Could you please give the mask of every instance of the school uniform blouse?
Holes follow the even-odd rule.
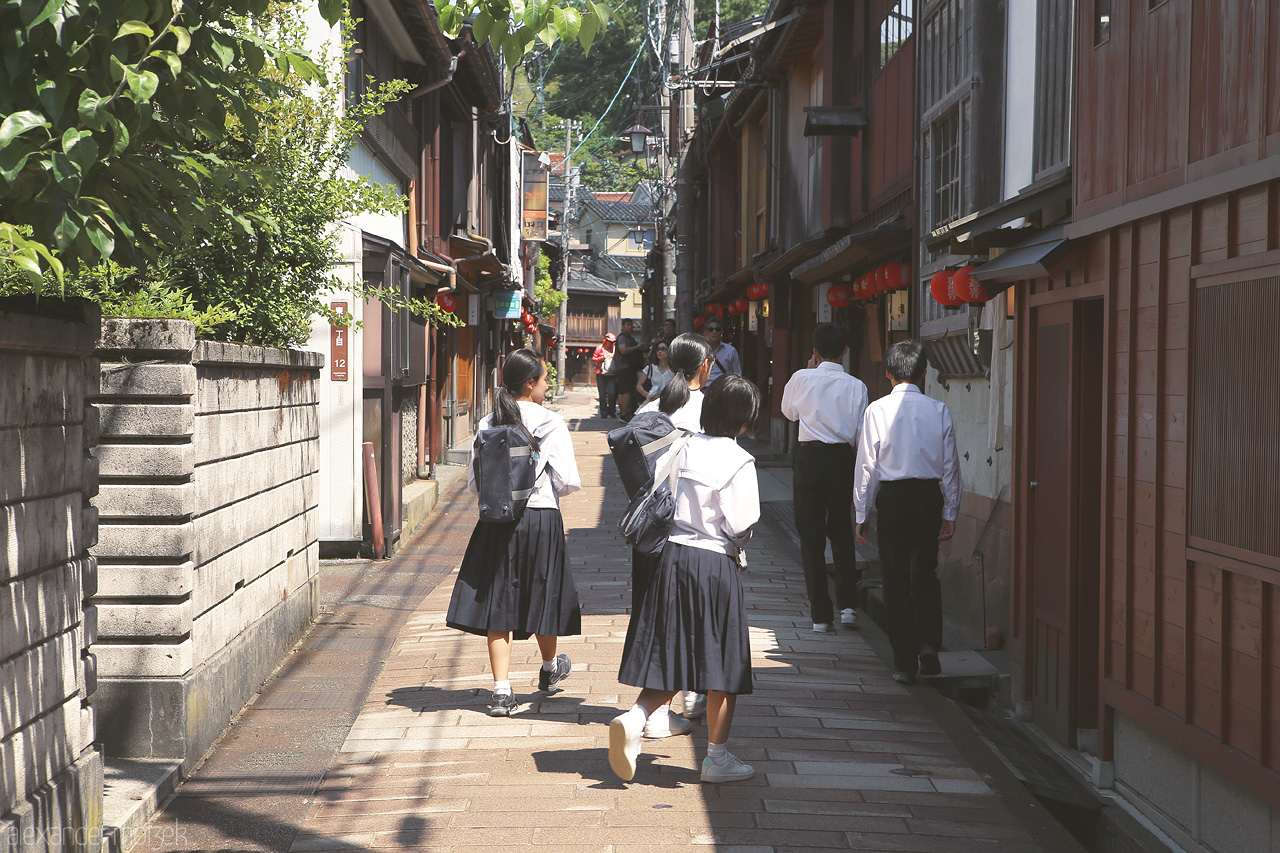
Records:
[[[558,509],[558,498],[581,489],[581,483],[570,435],[563,417],[537,404],[526,401],[518,401],[523,423],[540,442],[538,469],[545,467],[545,473],[539,476],[527,507],[541,509]],[[478,493],[475,477],[474,448],[468,470],[468,487],[471,492]],[[479,429],[491,428],[493,414],[481,420]]]
[[[642,371],[644,375],[649,377],[651,384],[650,390],[646,393],[646,400],[657,398],[674,375],[673,371],[668,368],[664,368],[657,364],[651,364]]]
[[[909,479],[940,479],[944,501],[943,520],[956,521],[961,494],[958,452],[951,413],[945,404],[923,394],[914,384],[904,383],[893,387],[891,393],[871,403],[864,414],[855,467],[854,500],[857,522],[862,524],[874,503],[880,482]]]
[[[704,396],[701,390],[694,390],[689,391],[689,398],[686,403],[671,416],[672,422],[677,428],[696,433],[702,433],[701,420],[701,414]],[[638,409],[636,413],[659,411],[659,398],[655,397],[646,402]]]
[[[748,532],[760,517],[759,492],[754,458],[731,438],[694,434],[686,445],[678,482],[672,531],[670,541],[688,546],[735,555],[738,547],[733,543],[744,541]],[[666,453],[657,463],[662,466]]]

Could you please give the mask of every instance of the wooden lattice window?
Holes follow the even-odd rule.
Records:
[[[962,194],[962,154],[963,140],[961,110],[956,108],[935,122],[931,130],[933,205],[933,227],[938,228],[960,217],[963,209]]]
[[[1230,556],[1262,555],[1261,563],[1276,565],[1280,557],[1280,441],[1276,437],[1280,422],[1280,374],[1274,369],[1280,352],[1275,325],[1280,313],[1280,277],[1198,288],[1195,294],[1193,346],[1193,404],[1189,458],[1189,533],[1209,549],[1209,542],[1232,550]]]

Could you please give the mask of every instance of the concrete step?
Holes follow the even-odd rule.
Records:
[[[150,819],[175,791],[180,781],[181,762],[176,760],[128,759],[106,758],[104,770],[103,825],[101,853],[124,853],[143,840],[144,833],[165,831],[163,827],[148,827]]]

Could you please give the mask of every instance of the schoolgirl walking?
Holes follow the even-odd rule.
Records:
[[[737,696],[752,692],[749,636],[737,555],[761,513],[754,458],[734,441],[756,418],[760,405],[760,392],[750,381],[729,373],[711,384],[705,392],[701,417],[702,434],[691,435],[686,443],[667,452],[679,454],[672,532],[634,610],[623,652],[619,681],[642,689],[633,707],[611,721],[609,756],[612,769],[623,781],[633,779],[648,717],[669,702],[678,690],[707,693],[708,750],[701,768],[701,781],[715,783],[750,779],[755,771],[728,752],[727,745]]]
[[[537,477],[523,513],[515,521],[479,521],[468,544],[453,591],[446,622],[452,628],[487,637],[489,661],[495,680],[489,710],[490,716],[509,716],[519,707],[508,677],[512,641],[535,637],[542,655],[538,689],[550,692],[571,673],[571,661],[566,654],[557,654],[557,637],[581,634],[581,612],[578,594],[568,564],[564,527],[557,499],[582,488],[570,436],[563,417],[542,407],[547,387],[547,369],[540,356],[528,349],[519,349],[506,356],[493,413],[481,422],[479,431],[507,425],[518,427],[536,458]],[[475,449],[467,483],[477,493]]]

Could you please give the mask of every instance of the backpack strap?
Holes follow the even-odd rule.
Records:
[[[655,473],[653,482],[655,486],[663,480],[667,480],[669,492],[674,496],[677,481],[684,457],[684,452],[691,435],[686,432],[682,432],[677,443],[666,457],[661,468]]]
[[[547,466],[544,463],[535,478],[535,482],[531,488],[520,490],[512,490],[512,500],[526,500],[536,491],[542,478],[546,474]],[[508,451],[510,456],[515,457],[532,455],[541,455],[528,446],[511,446]]]
[[[646,444],[641,447],[642,454],[646,457],[650,457],[659,451],[669,446],[679,439],[682,433],[688,435],[684,431],[677,428],[672,430],[666,435]]]

